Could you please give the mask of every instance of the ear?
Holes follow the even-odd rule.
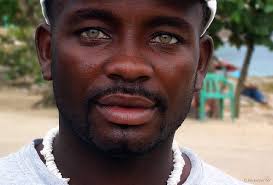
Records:
[[[213,53],[214,48],[213,43],[213,41],[211,37],[207,35],[206,35],[201,38],[200,39],[200,56],[197,69],[195,86],[194,88],[195,92],[199,92],[202,87],[202,84],[205,77],[208,69],[209,63],[211,60]]]
[[[52,62],[51,55],[51,33],[50,28],[49,26],[45,24],[42,24],[37,27],[35,35],[35,41],[36,47],[39,63],[40,64],[43,76],[44,79],[48,81],[52,80],[51,66]]]

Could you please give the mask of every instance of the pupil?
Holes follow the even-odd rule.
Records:
[[[163,35],[160,37],[160,41],[164,43],[169,43],[171,41],[171,37],[168,35]]]
[[[96,37],[99,35],[99,31],[97,30],[90,30],[89,33],[89,37],[95,38]]]

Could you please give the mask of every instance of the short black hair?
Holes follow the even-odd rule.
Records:
[[[211,15],[211,11],[208,6],[207,3],[207,1],[201,0],[200,2],[202,6],[203,16],[202,24],[202,28],[204,28],[207,24],[209,20]]]
[[[204,0],[200,0],[201,6],[202,6],[203,14],[202,27],[203,29],[206,25],[210,17],[211,12],[207,5],[207,2]],[[53,17],[54,19],[53,5],[54,7],[53,2],[57,0],[45,0],[45,10],[49,20],[49,22],[53,22],[54,21]]]
[[[52,9],[53,3],[53,1],[51,0],[45,0],[44,4],[45,6],[45,12],[50,22],[52,21],[53,15],[53,11],[52,13],[53,7]]]

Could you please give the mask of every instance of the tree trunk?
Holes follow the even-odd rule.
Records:
[[[249,42],[247,46],[247,52],[244,61],[243,66],[241,70],[240,77],[239,77],[235,93],[235,117],[238,118],[239,118],[240,114],[240,99],[241,93],[243,89],[246,79],[248,75],[248,71],[251,60],[254,50],[254,44],[253,42]]]

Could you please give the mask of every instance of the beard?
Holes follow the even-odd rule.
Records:
[[[67,102],[58,92],[63,89],[58,89],[58,84],[53,83],[53,88],[57,106],[62,120],[60,123],[60,127],[65,127],[71,130],[74,135],[87,147],[112,157],[125,157],[143,155],[151,151],[160,145],[169,138],[174,136],[175,132],[185,119],[189,111],[193,95],[193,88],[195,83],[196,77],[193,84],[192,82],[192,87],[185,91],[176,99],[180,100],[177,103],[181,109],[176,108],[176,109],[170,107],[168,103],[168,99],[159,93],[144,88],[138,84],[131,85],[125,84],[114,84],[116,85],[100,88],[96,88],[94,87],[89,90],[86,97],[82,103],[82,107],[81,111],[71,111],[68,106],[62,102]],[[116,125],[106,126],[102,124],[102,120],[98,116],[94,115],[94,108],[99,98],[103,96],[116,93],[120,93],[143,96],[155,102],[158,116],[153,122],[152,126],[147,129],[143,129],[138,127],[122,125]],[[80,113],[74,113],[76,112],[82,112]]]

